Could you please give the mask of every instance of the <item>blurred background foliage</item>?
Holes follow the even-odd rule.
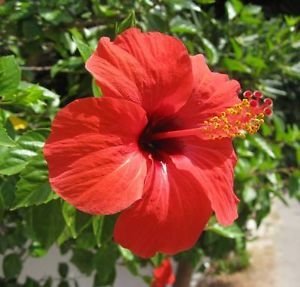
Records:
[[[84,62],[96,45],[101,36],[113,37],[128,27],[135,25],[147,31],[155,30],[174,35],[183,40],[192,54],[203,53],[212,69],[229,74],[240,81],[245,89],[259,89],[274,100],[274,114],[263,127],[259,135],[234,142],[240,159],[236,168],[235,188],[241,200],[239,207],[239,218],[235,224],[226,228],[219,226],[213,217],[196,247],[191,250],[175,256],[175,260],[189,262],[199,271],[209,274],[235,271],[246,267],[249,263],[249,256],[246,250],[247,241],[253,240],[253,232],[270,212],[275,196],[284,202],[288,196],[300,199],[300,146],[299,142],[300,44],[300,5],[297,1],[185,0],[123,0],[88,0],[84,1],[64,0],[45,1],[2,0],[0,6],[0,211],[0,250],[3,275],[0,279],[0,286],[61,286],[79,286],[75,279],[68,276],[69,264],[74,264],[84,276],[94,276],[94,286],[111,286],[115,280],[117,264],[125,265],[134,276],[139,276],[147,283],[152,279],[142,275],[144,266],[159,264],[163,256],[158,255],[150,260],[142,260],[112,242],[112,231],[115,217],[90,216],[76,210],[71,206],[57,198],[50,188],[47,179],[47,168],[41,152],[51,121],[58,109],[76,98],[94,95],[100,93],[91,83],[91,78],[84,68]],[[58,278],[44,277],[39,280],[27,277],[26,283],[17,281],[27,257],[44,257],[52,244],[57,244],[62,254],[71,253],[71,262],[60,263],[57,267]]]

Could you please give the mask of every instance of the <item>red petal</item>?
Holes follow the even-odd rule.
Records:
[[[86,66],[87,70],[93,75],[105,96],[121,98],[132,101],[139,104],[141,103],[141,92],[138,84],[141,80],[146,78],[145,72],[137,60],[131,55],[122,49],[110,42],[109,38],[104,37],[100,39],[96,52],[88,59]]]
[[[195,244],[206,224],[211,214],[211,209],[209,201],[205,195],[201,190],[197,181],[189,172],[185,167],[184,163],[181,163],[181,159],[174,156],[171,161],[166,164],[154,161],[149,171],[145,184],[145,193],[144,197],[130,208],[122,212],[116,224],[114,234],[115,240],[123,246],[131,250],[138,255],[142,257],[151,257],[157,252],[162,252],[168,254],[173,254],[190,248]]]
[[[193,70],[194,82],[192,95],[186,105],[179,111],[178,115],[179,121],[181,121],[183,126],[188,127],[193,127],[198,125],[207,119],[222,112],[226,109],[240,102],[238,97],[238,93],[240,90],[240,86],[238,82],[234,80],[229,80],[228,76],[224,74],[216,73],[210,71],[205,61],[203,55],[192,56],[191,58]]]
[[[186,49],[180,41],[172,37],[158,33],[143,33],[137,29],[133,28],[126,31],[122,34],[112,43],[105,38],[100,40],[97,51],[87,63],[87,68],[94,76],[105,91],[105,95],[120,97],[122,94],[127,100],[132,92],[132,98],[136,103],[139,95],[143,106],[148,114],[156,113],[162,115],[169,115],[183,106],[191,94],[193,77],[192,74],[191,62]],[[130,93],[123,88],[127,85],[130,88]],[[110,68],[112,71],[111,75],[109,72]],[[122,84],[124,79],[126,84]],[[139,92],[136,92],[136,87]]]
[[[185,139],[186,148],[184,154],[191,160],[192,164],[190,170],[198,178],[201,183],[202,189],[206,194],[210,200],[212,208],[215,212],[219,222],[224,225],[230,225],[238,217],[237,208],[238,199],[234,193],[233,188],[233,177],[234,167],[236,163],[236,156],[230,139],[226,139],[206,141],[198,139],[195,137]]]
[[[50,183],[52,187],[61,197],[81,210],[93,214],[108,214],[118,212],[142,197],[146,170],[146,162],[139,150],[137,144],[137,139],[147,122],[145,112],[137,105],[127,101],[110,98],[87,98],[74,101],[58,113],[53,123],[51,133],[45,145],[44,150],[45,157],[48,163]]]
[[[153,272],[154,278],[153,283],[152,281],[151,287],[164,287],[169,284],[173,284],[175,281],[175,276],[173,272],[171,263],[169,258],[165,258],[167,259],[164,259],[160,266],[156,267]]]

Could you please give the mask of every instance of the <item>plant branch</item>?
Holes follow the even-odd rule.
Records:
[[[184,260],[179,261],[179,262],[176,274],[176,279],[175,283],[173,287],[186,287],[190,286],[190,283],[193,272],[193,268],[191,264],[185,260]]]

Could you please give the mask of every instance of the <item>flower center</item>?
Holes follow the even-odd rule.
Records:
[[[181,140],[176,138],[156,139],[155,136],[156,134],[163,133],[167,132],[171,130],[176,130],[176,126],[173,120],[167,120],[163,122],[161,121],[157,123],[153,123],[150,118],[148,125],[145,128],[141,134],[139,138],[139,146],[141,150],[152,155],[153,158],[160,161],[164,161],[165,155],[176,154],[180,154],[182,150],[183,146]]]
[[[176,138],[184,137],[194,135],[206,140],[228,138],[240,137],[244,138],[247,133],[252,134],[257,132],[264,121],[264,117],[272,115],[272,107],[273,103],[271,99],[267,98],[263,99],[262,93],[258,91],[252,92],[247,90],[243,95],[244,97],[241,102],[227,109],[218,115],[214,116],[199,124],[196,128],[180,130],[175,130],[160,132],[153,134],[151,138],[153,140]]]

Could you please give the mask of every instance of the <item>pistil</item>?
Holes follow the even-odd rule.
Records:
[[[272,107],[273,103],[270,98],[263,99],[263,94],[259,91],[251,92],[250,90],[243,93],[244,98],[240,103],[229,108],[218,115],[212,117],[197,126],[197,127],[190,129],[179,130],[162,132],[151,135],[151,140],[157,140],[171,138],[177,138],[189,136],[196,136],[206,140],[211,139],[231,138],[240,137],[244,138],[246,134],[255,134],[263,123],[265,116],[270,116],[272,113]]]

